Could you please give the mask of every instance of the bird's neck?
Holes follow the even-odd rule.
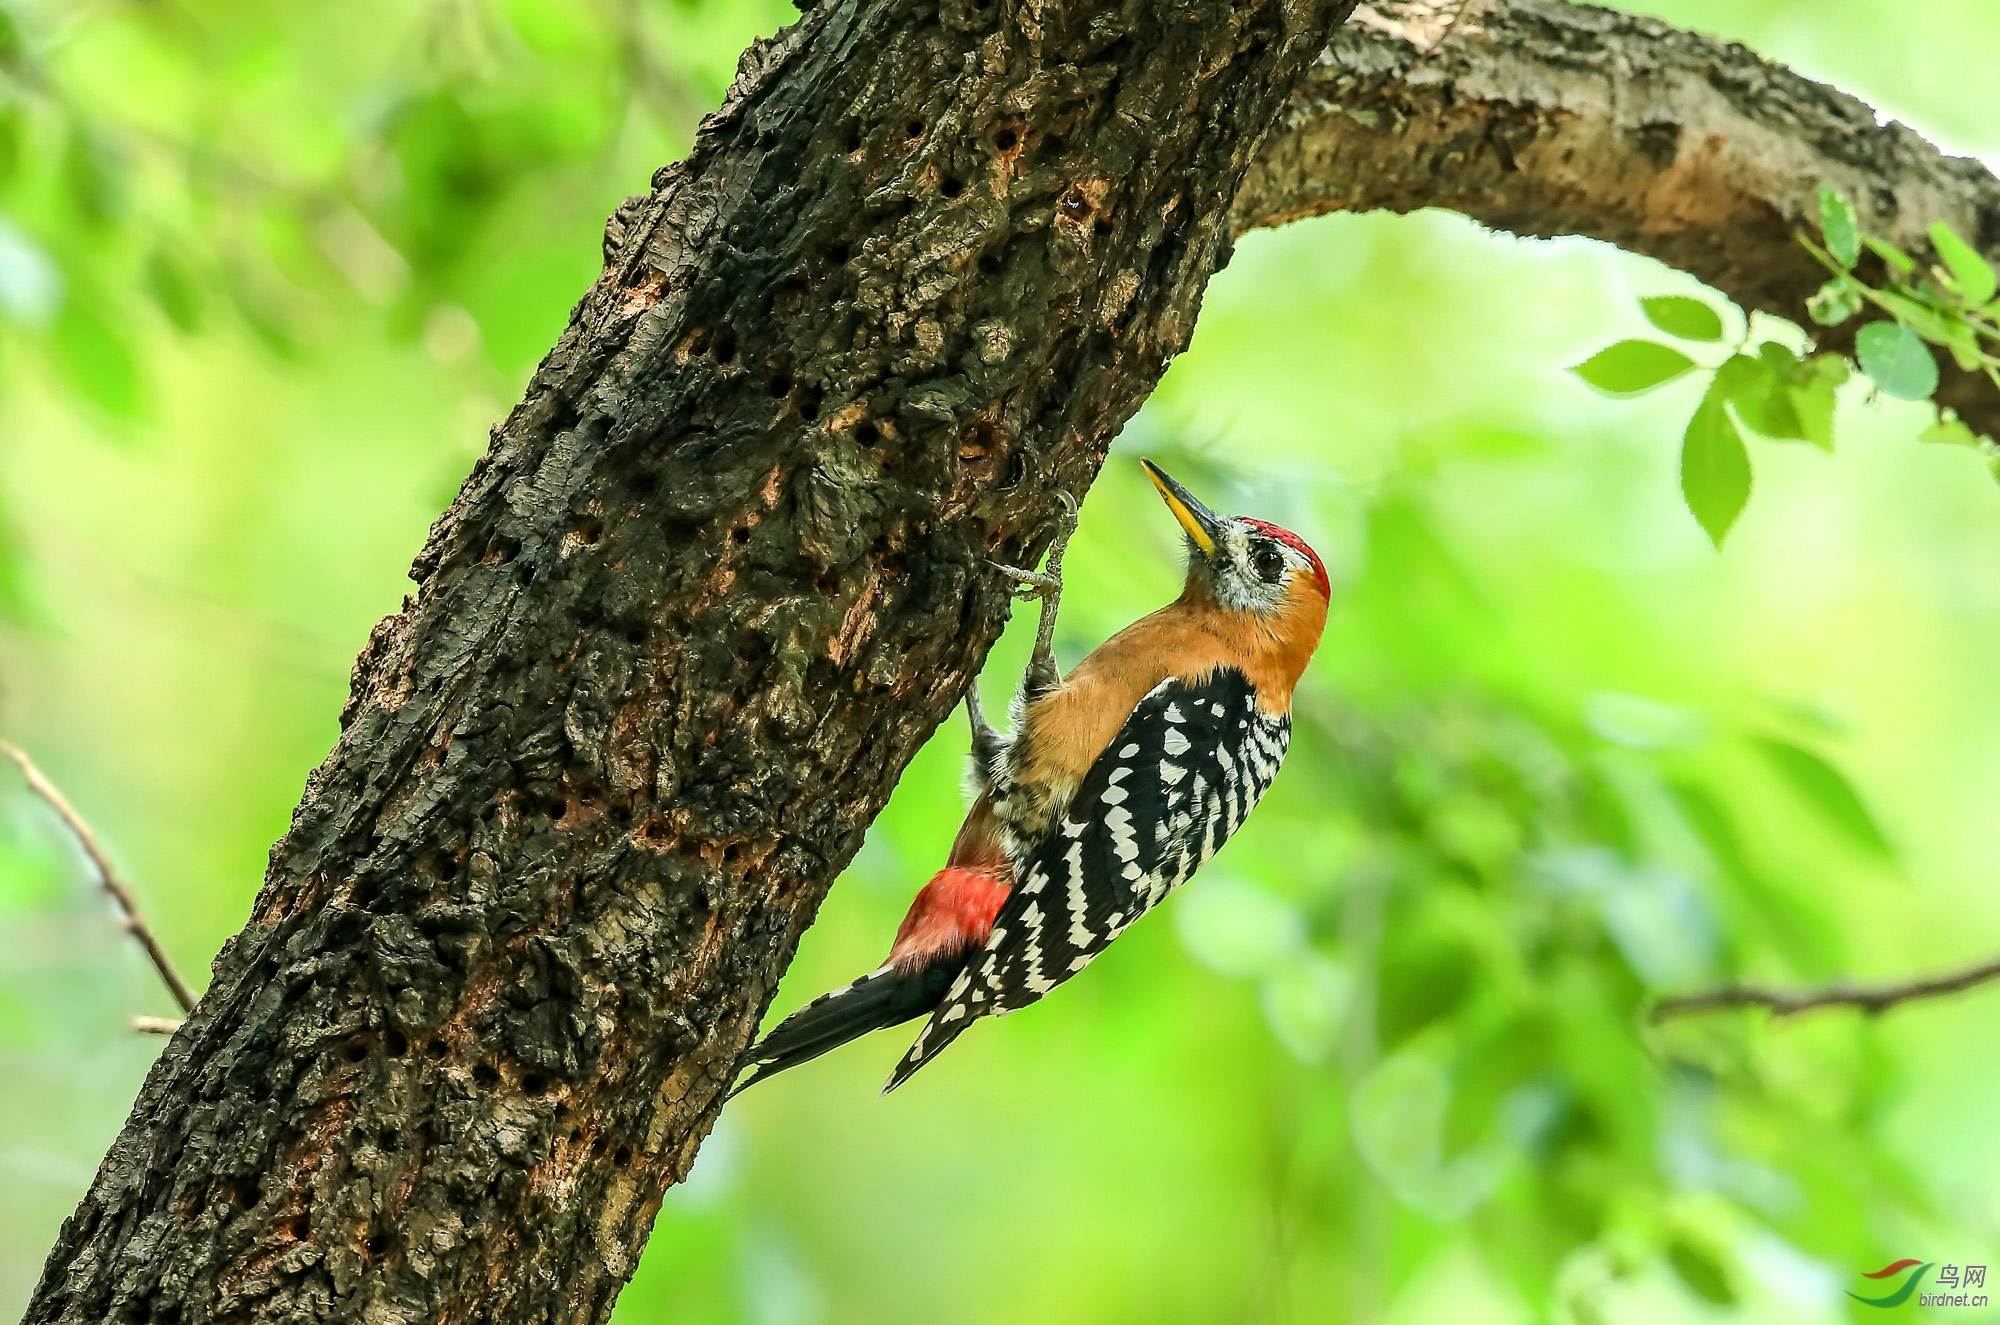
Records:
[[[1204,583],[1191,578],[1181,597],[1158,615],[1178,617],[1186,630],[1217,640],[1216,661],[1243,669],[1267,711],[1282,712],[1289,710],[1291,694],[1320,640],[1326,620],[1327,604],[1314,584],[1294,581],[1274,609],[1264,612],[1230,609],[1219,604]]]

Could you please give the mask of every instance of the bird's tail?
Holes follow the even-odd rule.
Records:
[[[965,997],[972,983],[971,967],[967,966],[960,969],[935,1002],[931,1017],[883,1087],[883,1095],[892,1092],[965,1030],[980,1014]]]
[[[790,1015],[746,1053],[738,1070],[744,1074],[731,1090],[731,1097],[766,1077],[808,1061],[873,1030],[889,1027],[928,1013],[935,1008],[961,967],[956,962],[938,961],[916,970],[906,970],[893,961],[848,985],[824,995]]]

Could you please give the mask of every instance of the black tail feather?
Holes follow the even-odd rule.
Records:
[[[926,1025],[916,1041],[898,1063],[881,1090],[885,1095],[895,1090],[920,1068],[934,1057],[968,1027],[975,1018],[969,1014],[955,1019],[955,1025],[941,1025],[934,1019]]]
[[[909,973],[887,965],[802,1007],[788,1017],[747,1051],[738,1069],[745,1074],[732,1088],[730,1097],[777,1072],[802,1064],[873,1030],[891,1027],[933,1011],[961,967],[957,961],[943,960]]]

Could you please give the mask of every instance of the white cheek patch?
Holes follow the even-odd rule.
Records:
[[[1235,559],[1214,571],[1210,583],[1216,602],[1227,610],[1263,614],[1275,611],[1282,602],[1293,571],[1288,567],[1288,574],[1275,584],[1267,583],[1241,559]]]

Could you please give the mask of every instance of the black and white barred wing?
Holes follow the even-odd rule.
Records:
[[[958,977],[888,1084],[892,1089],[978,1017],[1002,1014],[1030,1004],[1079,971],[1136,920],[1192,875],[1238,828],[1275,776],[1289,742],[1290,718],[1265,714],[1244,674],[1228,669],[1197,685],[1169,678],[1145,697],[1088,772],[1055,832],[1015,865],[1019,885],[1000,910],[986,946]]]

